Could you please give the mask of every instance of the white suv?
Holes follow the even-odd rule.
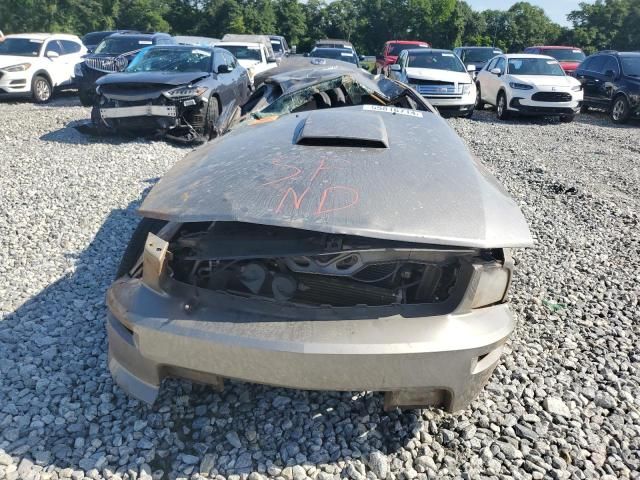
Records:
[[[529,54],[505,54],[494,57],[476,77],[477,97],[476,109],[482,109],[485,103],[495,105],[498,119],[506,119],[513,113],[528,115],[559,115],[562,121],[569,122],[573,120],[575,115],[580,109],[583,98],[582,86],[578,80],[566,74],[557,60],[549,56]]]
[[[7,35],[0,44],[0,97],[7,96],[32,96],[35,102],[42,103],[46,102],[51,98],[55,88],[72,85],[74,81],[74,66],[82,61],[82,56],[86,54],[87,50],[77,36],[62,34],[34,34]]]

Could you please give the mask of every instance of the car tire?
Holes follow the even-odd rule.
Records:
[[[583,103],[580,107],[580,113],[585,114],[590,112],[590,110],[589,106]]]
[[[480,86],[478,82],[476,85],[477,92],[476,90],[476,98],[475,109],[478,110],[483,110],[485,106],[485,104],[482,100]]]
[[[105,135],[109,130],[108,126],[106,125],[101,116],[100,113],[99,101],[97,99],[92,108],[91,113],[91,121],[95,128],[96,133],[99,135]]]
[[[51,98],[53,94],[52,86],[50,81],[46,77],[42,75],[36,75],[32,81],[32,96],[35,103],[47,103]]]
[[[143,218],[138,225],[131,238],[121,259],[116,275],[116,279],[120,278],[128,274],[130,270],[134,267],[143,252],[145,243],[149,233],[158,233],[167,223],[166,221],[148,218]]]
[[[204,136],[207,140],[211,140],[215,137],[217,132],[216,127],[219,115],[219,106],[218,101],[216,97],[212,95],[209,99],[207,109],[206,122],[206,126]]]
[[[82,106],[88,107],[93,105],[95,100],[94,96],[89,93],[89,92],[81,90],[80,89],[78,95]]]
[[[631,112],[629,104],[627,98],[623,95],[618,95],[613,101],[609,113],[610,117],[614,123],[618,124],[622,124],[626,123],[629,119]]]
[[[471,119],[473,117],[474,111],[476,109],[471,109],[470,111],[463,115],[463,117],[467,119]]]
[[[505,93],[502,91],[498,93],[496,104],[496,111],[498,119],[503,120],[507,120],[511,117],[507,107],[507,101]]]
[[[563,123],[570,123],[574,121],[575,117],[575,115],[564,115],[560,116],[560,121]]]

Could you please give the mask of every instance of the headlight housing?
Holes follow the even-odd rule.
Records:
[[[574,85],[576,86],[572,86],[571,89],[573,91],[581,91],[582,89],[582,85]]]
[[[82,63],[77,63],[74,67],[74,74],[76,77],[81,76],[83,76]]]
[[[472,88],[472,84],[470,83],[468,84],[462,84],[462,91],[463,95],[470,93]]]
[[[163,95],[168,98],[183,97],[198,97],[207,91],[207,88],[202,86],[181,86],[165,92],[163,92]]]
[[[510,82],[510,84],[509,84],[511,88],[519,90],[529,90],[533,89],[533,86],[531,85],[526,84],[517,82]]]
[[[7,72],[19,72],[28,70],[31,66],[31,64],[29,63],[24,63],[20,64],[17,64],[1,69]]]
[[[476,266],[475,281],[475,291],[472,299],[471,308],[479,308],[488,306],[502,302],[506,295],[510,285],[511,271],[506,265],[492,264],[488,265],[480,265]]]

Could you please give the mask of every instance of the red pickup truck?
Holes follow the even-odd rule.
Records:
[[[576,70],[579,65],[586,57],[584,53],[580,48],[568,46],[534,46],[532,47],[527,47],[524,51],[524,53],[547,55],[556,59],[565,72],[569,75],[574,76]]]
[[[382,54],[376,57],[376,73],[383,73],[388,74],[388,65],[395,63],[400,53],[404,50],[416,48],[430,48],[431,46],[428,42],[420,41],[391,40],[385,43],[383,49]]]

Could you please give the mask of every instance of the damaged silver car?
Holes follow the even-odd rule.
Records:
[[[385,391],[385,409],[435,406],[451,411],[465,408],[487,381],[515,324],[506,301],[514,266],[508,249],[532,245],[529,229],[515,202],[472,156],[448,124],[407,88],[381,90],[373,80],[361,82],[348,75],[338,75],[284,94],[224,136],[195,151],[181,161],[152,189],[138,212],[144,217],[125,252],[116,280],[108,292],[109,367],[116,382],[132,396],[153,404],[164,377],[177,376],[223,388],[224,378],[302,389]],[[318,92],[345,102],[342,108],[323,108]]]

